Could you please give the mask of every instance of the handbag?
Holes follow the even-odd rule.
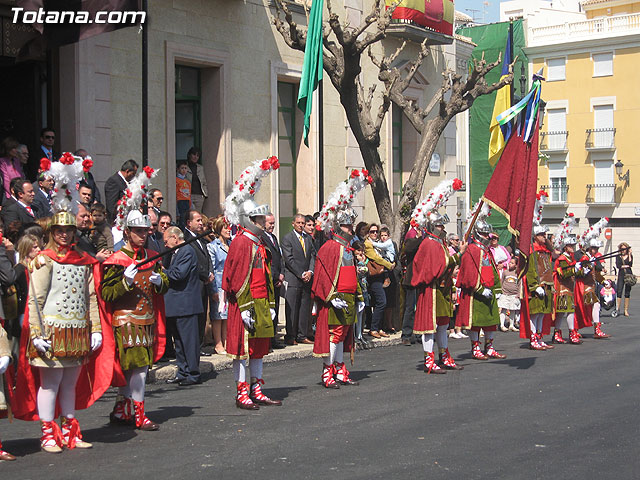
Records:
[[[637,278],[634,274],[628,273],[626,275],[625,273],[623,280],[624,284],[630,286],[634,286],[637,282]]]
[[[376,276],[382,274],[384,271],[384,267],[381,265],[371,260],[369,260],[367,264],[368,270],[370,276]]]

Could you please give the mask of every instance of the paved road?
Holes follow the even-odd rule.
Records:
[[[640,478],[639,412],[640,402],[639,310],[633,318],[605,319],[607,331],[615,336],[609,340],[594,341],[588,333],[582,346],[560,346],[549,352],[532,352],[512,333],[499,334],[497,348],[510,356],[504,361],[477,362],[470,359],[467,340],[453,340],[452,352],[466,368],[461,372],[427,376],[420,371],[421,348],[401,346],[381,348],[359,354],[351,371],[362,385],[329,392],[319,385],[320,360],[308,358],[266,366],[267,393],[284,401],[284,407],[263,408],[254,414],[235,409],[232,371],[222,371],[204,384],[186,389],[161,385],[149,386],[148,415],[161,424],[160,432],[137,432],[126,428],[106,426],[114,395],[110,394],[79,416],[86,440],[94,442],[93,450],[46,454],[39,451],[37,423],[0,422],[5,447],[20,457],[17,462],[0,464],[0,478],[40,479],[187,478],[343,479],[404,478],[501,479],[635,479]]]

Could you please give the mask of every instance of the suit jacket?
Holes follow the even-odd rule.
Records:
[[[202,282],[207,282],[210,273],[213,273],[213,268],[209,254],[204,240],[201,239],[190,244],[194,247],[198,262],[198,271],[199,277]],[[185,228],[184,234],[185,242],[196,236],[192,232]]]
[[[119,172],[117,172],[108,179],[107,180],[104,187],[105,197],[105,205],[107,212],[107,217],[110,224],[114,223],[116,212],[116,205],[119,199],[123,196],[124,192],[127,187],[127,184],[124,179],[120,176]]]
[[[9,224],[14,221],[19,221],[24,224],[34,222],[38,215],[38,211],[36,206],[32,204],[31,206],[35,216],[29,214],[25,207],[24,207],[12,198],[7,198],[4,203],[0,215],[4,223],[6,229]]]
[[[76,244],[79,249],[95,258],[95,257],[98,252],[96,247],[93,243],[91,239],[91,235],[92,233],[91,229],[83,231],[76,229]]]
[[[49,198],[45,192],[41,190],[37,182],[34,182],[32,185],[34,189],[35,196],[34,197],[33,203],[37,208],[38,211],[37,218],[48,217],[52,216],[53,214]]]
[[[173,253],[168,266],[165,271],[169,280],[169,288],[165,296],[165,312],[167,317],[179,317],[200,314],[204,312],[202,302],[193,300],[201,298],[203,285],[199,278],[198,271],[198,259],[196,253],[196,249],[191,244],[179,248]]]
[[[273,234],[270,235],[265,232],[263,232],[261,236],[263,241],[268,249],[271,251],[271,262],[272,276],[274,284],[278,282],[280,274],[284,274],[284,262],[282,254],[279,243],[277,237]]]
[[[290,287],[300,287],[311,284],[305,283],[302,279],[302,274],[306,271],[313,271],[315,261],[314,248],[312,244],[312,239],[307,235],[303,235],[305,246],[304,252],[297,235],[295,231],[291,231],[282,238],[281,243],[282,252],[285,268],[285,279]]]

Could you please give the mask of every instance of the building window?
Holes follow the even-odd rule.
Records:
[[[393,202],[394,208],[398,204],[401,194],[403,184],[402,139],[402,131],[403,113],[400,107],[393,103],[392,112],[392,169],[393,183],[392,187],[393,195]]]
[[[296,160],[297,156],[295,127],[296,123],[295,113],[296,111],[297,85],[279,81],[277,85],[278,95],[278,153],[280,165],[278,172],[279,183],[278,200],[279,204],[280,236],[290,231],[293,218],[296,212]]]
[[[566,76],[565,68],[566,60],[563,56],[563,58],[559,58],[547,59],[547,66],[548,74],[547,81],[556,81],[565,80]]]
[[[175,65],[175,129],[176,161],[187,160],[187,153],[190,148],[195,146],[201,148],[201,87],[200,69],[186,66]]]
[[[613,52],[607,52],[605,53],[593,54],[594,70],[593,77],[609,76],[613,75]]]
[[[566,177],[551,177],[550,179],[551,183],[550,202],[553,203],[567,203],[567,184]]]

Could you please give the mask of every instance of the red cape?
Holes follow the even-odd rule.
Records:
[[[474,243],[470,243],[461,258],[460,268],[457,279],[457,287],[461,289],[459,300],[458,312],[456,316],[456,326],[468,329],[472,326],[472,310],[473,294],[480,284],[480,275],[482,252],[482,248]]]
[[[433,240],[426,238],[420,245],[413,261],[413,275],[411,281],[412,286],[417,288],[417,300],[414,325],[414,333],[432,333],[437,329],[436,314],[436,281],[445,274],[449,260],[447,250],[439,240]]]
[[[76,410],[86,409],[99,399],[110,385],[111,381],[112,366],[115,349],[111,327],[104,315],[100,314],[103,342],[99,350],[90,354],[88,363],[83,366],[76,385]],[[17,418],[30,421],[38,420],[36,395],[40,385],[39,368],[30,366],[27,356],[27,349],[30,336],[28,300],[27,298],[20,342],[20,355],[17,369],[15,390],[11,396],[13,415]],[[65,263],[77,265],[93,265],[94,285],[97,299],[100,304],[99,286],[101,282],[101,272],[99,263],[92,256],[72,250],[59,259],[54,251],[46,249],[40,253],[60,263]],[[56,407],[56,417],[59,413],[59,407]],[[7,375],[8,380],[12,377]]]
[[[581,329],[587,327],[591,327],[593,324],[592,309],[592,305],[585,305],[584,302],[585,288],[584,277],[576,277],[576,280],[574,292],[575,314],[575,323],[576,329]],[[585,254],[580,260],[580,262],[589,262],[589,257]],[[596,265],[591,265],[592,269]]]
[[[313,351],[313,356],[326,356],[330,354],[329,337],[329,326],[328,322],[330,305],[328,301],[334,292],[336,287],[342,255],[342,251],[343,245],[332,239],[324,243],[318,252],[316,257],[312,287],[311,286],[312,298],[317,301],[318,307],[315,337]],[[344,345],[344,351],[350,351],[353,346],[353,335],[347,335]]]
[[[162,294],[153,293],[153,301],[154,311],[156,315],[153,352],[154,356],[153,359],[154,363],[158,361],[164,353],[166,342],[166,324],[164,302],[164,298]],[[111,383],[114,386],[125,386],[127,383],[123,372],[115,352],[115,342],[112,324],[113,308],[113,303],[104,301],[100,294],[98,297],[99,307],[103,317],[107,320],[109,326],[106,336],[103,328],[103,343],[105,337],[109,336],[109,341],[114,344],[113,354],[111,360],[113,375]],[[103,269],[107,266],[112,265],[119,265],[125,268],[132,264],[137,262],[120,250],[111,255],[102,265]],[[154,268],[156,263],[161,259],[157,259],[146,264],[144,269]],[[145,249],[147,259],[158,254],[153,250]]]
[[[250,288],[247,278],[250,272],[252,257],[252,250],[254,243],[248,236],[240,233],[233,240],[230,245],[223,269],[222,288],[227,294],[228,305],[227,328],[227,341],[226,350],[231,356],[245,358],[250,354],[246,349],[245,334],[246,330],[243,323],[236,296],[245,288]]]

